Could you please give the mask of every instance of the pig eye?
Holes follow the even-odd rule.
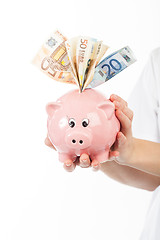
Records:
[[[69,125],[72,129],[75,125],[75,119],[71,118],[70,120],[69,118]]]
[[[82,124],[83,127],[87,127],[89,123],[89,119],[83,119]]]

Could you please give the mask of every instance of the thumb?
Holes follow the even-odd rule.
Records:
[[[52,149],[57,150],[55,148],[49,139],[48,136],[47,136],[45,140],[45,145],[47,145],[49,147],[54,148]]]
[[[126,144],[127,140],[126,136],[121,132],[120,131],[117,135],[117,150],[118,150],[124,146]]]
[[[109,159],[107,160],[111,161],[115,160],[119,155],[119,152],[117,151],[110,151],[109,154]]]

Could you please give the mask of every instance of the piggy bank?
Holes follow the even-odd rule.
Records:
[[[100,93],[98,91],[91,89],[86,89],[81,93],[77,90],[71,91],[61,97],[55,102],[50,103],[46,106],[46,110],[48,114],[48,120],[47,124],[48,132],[48,136],[52,144],[54,145],[58,152],[60,162],[64,162],[69,159],[74,162],[78,156],[84,153],[88,154],[91,159],[95,159],[101,163],[107,161],[109,153],[110,148],[115,141],[117,133],[118,133],[120,128],[120,124],[118,120],[115,115],[115,108],[113,103]]]

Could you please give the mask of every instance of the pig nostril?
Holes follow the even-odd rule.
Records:
[[[73,138],[72,143],[76,143],[76,140],[74,139]]]
[[[79,143],[82,144],[83,142],[83,140],[80,140]]]

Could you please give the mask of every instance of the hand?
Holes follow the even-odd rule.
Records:
[[[65,170],[69,172],[73,171],[75,169],[76,165],[81,166],[83,168],[91,167],[92,165],[92,169],[95,171],[97,171],[98,170],[100,166],[98,162],[99,161],[94,160],[92,161],[87,154],[83,154],[79,157],[77,157],[76,161],[72,162],[71,160],[67,160],[64,164],[64,166],[63,164]],[[54,148],[52,149],[56,150],[55,148],[50,141],[48,137],[48,135],[45,140],[45,144],[49,147]]]
[[[112,94],[110,98],[110,102],[111,100],[115,106],[115,113],[117,118],[119,119],[121,126],[120,132],[117,135],[116,140],[114,144],[111,148],[110,150],[109,159],[110,161],[114,160],[119,163],[121,164],[125,164],[131,156],[132,155],[134,146],[133,141],[131,126],[133,118],[133,113],[128,107],[127,102],[118,96],[113,94]],[[82,167],[88,167],[92,166],[94,171],[95,170],[99,170],[100,168],[100,164],[99,162],[95,160],[91,160],[87,154],[82,154],[81,156],[77,158],[75,162],[70,161],[72,160],[67,160],[64,164],[64,168],[68,171],[72,171],[75,169],[76,165],[78,165]],[[54,148],[56,150],[53,146],[48,137],[47,137],[45,141],[45,144],[50,147]]]
[[[117,135],[116,140],[114,144],[111,149],[110,154],[110,160],[114,160],[121,164],[127,164],[133,153],[134,145],[134,140],[132,135],[132,131],[131,127],[132,127],[133,114],[132,110],[129,109],[128,106],[127,102],[118,96],[113,94],[110,97],[110,99],[113,103],[115,106],[115,113],[117,118],[119,119],[121,126],[120,132]]]
[[[111,100],[115,106],[115,113],[117,118],[119,119],[121,126],[120,132],[117,135],[116,140],[112,147],[111,147],[109,155],[109,159],[110,161],[114,160],[120,164],[127,165],[133,154],[134,146],[134,139],[132,135],[132,131],[131,127],[132,127],[133,114],[132,110],[129,109],[128,106],[127,102],[118,96],[113,94],[112,94],[110,98],[110,102]],[[88,167],[91,163],[89,156],[86,153],[84,157],[85,159]],[[100,169],[101,164],[97,162],[96,165],[96,170]]]

